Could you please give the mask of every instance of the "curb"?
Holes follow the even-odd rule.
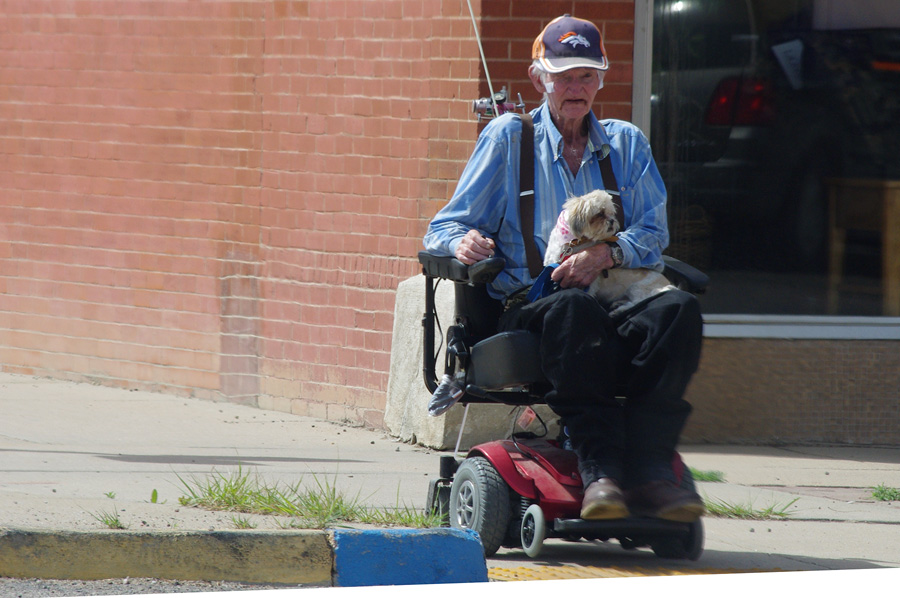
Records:
[[[487,582],[488,576],[483,547],[476,531],[441,528],[428,530],[385,529],[379,530],[337,530],[333,531],[335,549],[334,586],[345,587],[384,585],[398,585]]]
[[[0,577],[91,580],[132,577],[193,581],[230,581],[250,583],[276,583],[317,586],[373,586],[488,581],[486,564],[479,538],[474,532],[442,528],[429,530],[386,529],[368,530],[302,531],[135,532],[108,530],[89,532],[0,529]]]

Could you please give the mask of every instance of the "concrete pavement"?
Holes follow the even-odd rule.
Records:
[[[237,405],[0,373],[0,575],[52,577],[100,574],[111,577],[140,576],[125,565],[150,561],[157,571],[183,579],[231,579],[325,586],[334,584],[334,537],[320,531],[297,531],[286,517],[240,515],[256,527],[246,532],[238,529],[234,514],[181,506],[178,499],[186,494],[184,480],[205,480],[214,472],[231,473],[240,468],[270,484],[327,484],[371,507],[424,508],[428,480],[436,475],[440,453],[396,441],[383,433]],[[761,521],[706,518],[706,549],[698,562],[662,562],[647,551],[624,551],[616,545],[549,541],[538,560],[527,559],[521,550],[502,550],[486,563],[492,579],[546,579],[548,569],[570,567],[590,573],[593,567],[690,571],[799,571],[900,567],[900,504],[874,501],[870,488],[880,484],[900,489],[900,450],[892,448],[691,446],[681,449],[686,461],[696,469],[722,471],[726,483],[700,483],[701,491],[708,499],[762,509],[785,507],[789,519]],[[128,560],[109,557],[121,549],[122,538],[132,538],[137,550]],[[114,513],[128,529],[109,531],[100,518]],[[86,572],[84,553],[107,566]],[[65,561],[54,550],[82,556]]]

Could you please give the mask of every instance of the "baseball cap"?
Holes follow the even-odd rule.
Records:
[[[569,69],[582,67],[598,69],[604,71],[608,69],[609,64],[599,29],[591,22],[566,14],[551,21],[536,38],[533,45],[532,59],[538,61],[545,70],[552,73],[558,73]]]

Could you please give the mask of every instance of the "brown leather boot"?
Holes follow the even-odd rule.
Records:
[[[695,521],[706,511],[701,497],[694,492],[681,488],[673,483],[662,480],[658,480],[627,491],[625,495],[626,502],[630,511],[636,515],[652,517],[673,521],[689,523]]]
[[[588,520],[603,520],[624,518],[628,516],[628,509],[625,502],[623,493],[616,482],[610,478],[603,478],[591,483],[585,489],[580,518]]]

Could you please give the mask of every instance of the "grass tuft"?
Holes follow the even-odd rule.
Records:
[[[721,483],[725,481],[725,476],[723,472],[719,471],[710,471],[698,470],[693,468],[689,468],[694,480],[696,481]]]
[[[231,519],[236,529],[241,529],[245,530],[250,529],[254,529],[258,526],[256,524],[246,517],[235,515]]]
[[[116,511],[108,511],[102,510],[95,513],[90,513],[92,517],[110,529],[115,529],[124,530],[127,526],[123,523],[121,521]]]
[[[900,489],[889,487],[883,484],[881,484],[873,488],[872,497],[879,501],[900,501]]]
[[[227,474],[214,471],[203,479],[196,478],[186,479],[178,476],[186,494],[178,499],[183,506],[194,506],[210,510],[289,517],[291,521],[287,524],[278,521],[278,526],[302,529],[317,529],[344,524],[355,523],[422,528],[439,527],[442,519],[437,515],[428,515],[403,505],[392,508],[375,508],[362,505],[358,496],[349,497],[337,489],[334,483],[314,477],[312,485],[304,486],[301,481],[293,485],[269,484],[256,475],[239,468]]]
[[[744,504],[740,503],[730,503],[726,501],[721,501],[706,499],[704,501],[707,512],[713,516],[725,518],[758,520],[783,519],[790,517],[791,513],[790,507],[800,499],[795,497],[794,499],[783,505],[774,504],[760,509],[753,506],[752,502]]]

